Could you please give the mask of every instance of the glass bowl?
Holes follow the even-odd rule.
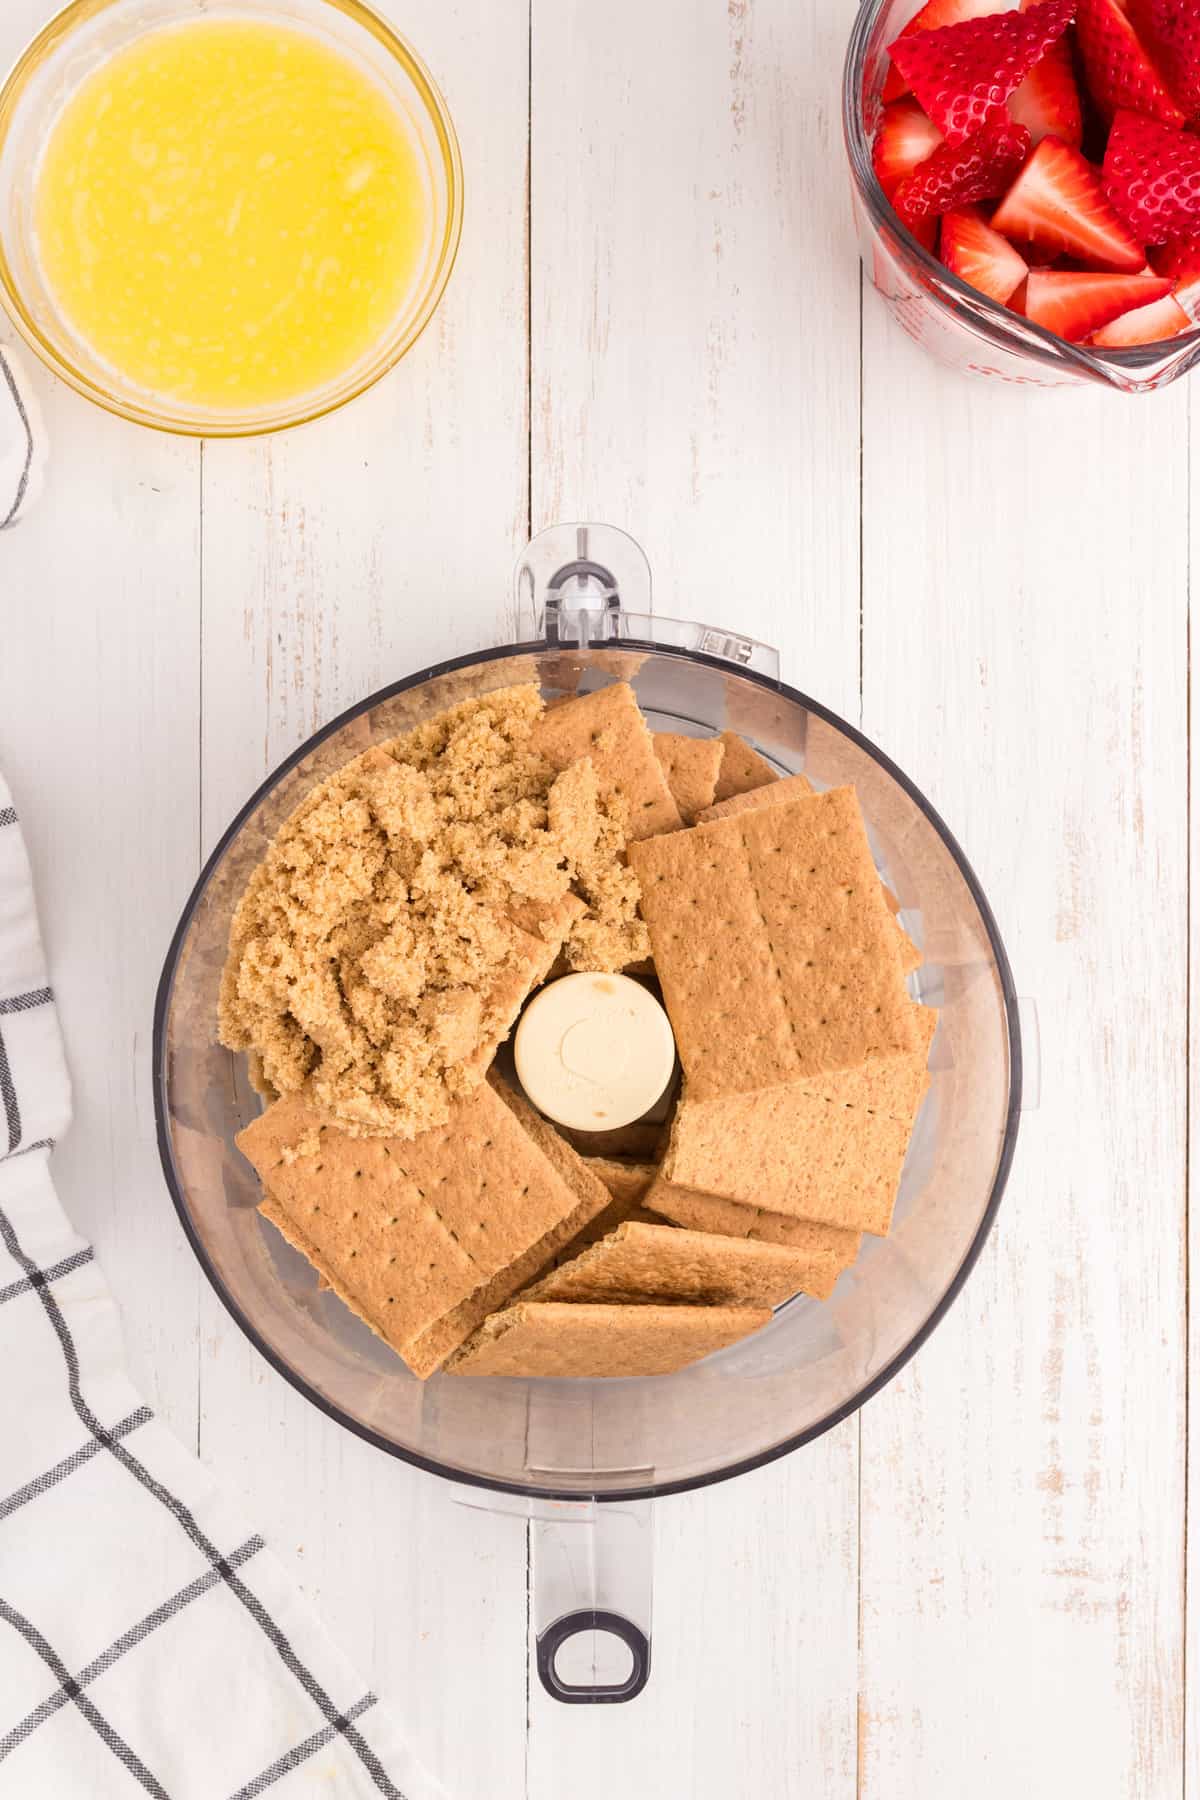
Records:
[[[596,527],[578,528],[591,556],[531,545],[522,569],[545,605],[546,637],[427,668],[367,699],[314,736],[253,795],[222,837],[187,904],[165,961],[154,1018],[153,1077],[159,1145],[166,1177],[185,1230],[216,1291],[244,1331],[279,1372],[333,1418],[390,1453],[459,1481],[545,1499],[634,1500],[721,1480],[795,1449],[847,1416],[901,1368],[948,1308],[976,1259],[997,1209],[1014,1149],[1021,1103],[1021,1039],[1011,973],[995,921],[965,856],[928,801],[890,760],[850,725],[776,678],[772,653],[730,631],[684,624],[633,605],[631,580],[611,581],[616,560]],[[311,789],[353,756],[465,699],[531,679],[552,699],[620,680],[630,680],[652,728],[704,737],[730,727],[751,740],[782,774],[802,770],[816,786],[856,785],[881,873],[901,902],[901,920],[926,957],[913,991],[939,1010],[928,1095],[909,1151],[890,1237],[870,1238],[825,1303],[797,1296],[761,1332],[675,1375],[629,1380],[466,1380],[440,1374],[423,1383],[318,1281],[314,1271],[258,1213],[259,1184],[233,1137],[262,1110],[244,1063],[216,1042],[217,997],[234,907],[273,834]],[[563,630],[568,587],[578,569],[610,594],[572,630]]]
[[[462,218],[462,168],[455,130],[441,95],[414,51],[363,0],[222,0],[219,15],[302,27],[348,56],[382,85],[409,129],[428,183],[428,231],[421,265],[402,308],[384,337],[339,376],[297,397],[254,408],[210,410],[150,394],[95,355],[61,318],[40,264],[33,222],[34,172],[63,103],[99,63],[150,29],[214,15],[206,0],[74,0],[28,45],[0,90],[0,300],[24,338],[50,370],[88,398],[127,420],[183,435],[233,437],[263,434],[307,422],[338,408],[380,379],[410,348],[432,316],[448,282],[460,238]]]
[[[1097,383],[1129,393],[1152,392],[1189,371],[1200,357],[1200,326],[1162,344],[1110,350],[1070,343],[985,296],[953,274],[903,227],[872,170],[871,146],[881,109],[881,91],[889,65],[887,49],[918,9],[921,0],[864,0],[854,25],[846,57],[843,86],[843,127],[852,180],[854,210],[865,271],[904,330],[941,362],[966,372],[1019,384],[1049,387]]]

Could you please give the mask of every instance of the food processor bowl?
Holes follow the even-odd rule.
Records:
[[[553,1565],[590,1618],[601,1608],[595,1528],[626,1534],[613,1582],[627,1589],[619,1611],[648,1625],[649,1596],[644,1501],[735,1476],[795,1449],[847,1417],[895,1374],[939,1321],[966,1278],[996,1213],[1014,1149],[1021,1098],[1021,1047],[1013,980],[992,912],[962,851],[928,801],[885,755],[827,709],[779,680],[775,652],[736,633],[652,615],[648,564],[632,539],[602,526],[568,526],[536,538],[517,569],[521,605],[541,608],[544,636],[425,669],[367,698],[305,743],[250,799],[211,855],[171,942],[157,998],[153,1054],[157,1126],[164,1171],[186,1234],[225,1307],[274,1368],[331,1417],[389,1453],[458,1482],[517,1496],[550,1536]],[[220,1047],[216,1033],[218,990],[232,916],[247,880],[279,826],[312,788],[366,747],[412,728],[453,704],[515,683],[537,681],[548,698],[590,691],[615,680],[629,680],[652,729],[704,736],[732,727],[785,774],[802,770],[817,787],[856,786],[881,874],[901,902],[901,922],[925,955],[912,991],[939,1012],[928,1095],[917,1122],[888,1239],[869,1238],[826,1302],[797,1296],[762,1331],[675,1375],[621,1380],[465,1380],[439,1374],[424,1383],[319,1281],[310,1265],[258,1214],[259,1183],[233,1138],[262,1108],[241,1058]],[[588,1528],[586,1553],[569,1547],[572,1520]],[[645,1677],[636,1654],[625,1689]],[[585,1692],[588,1699],[627,1699],[630,1694]]]

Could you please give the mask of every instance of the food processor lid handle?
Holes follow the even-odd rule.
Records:
[[[518,617],[533,616],[538,634],[549,644],[590,645],[627,641],[679,649],[729,663],[778,682],[780,671],[779,654],[773,647],[731,629],[666,617],[652,612],[652,584],[649,562],[642,548],[626,531],[601,523],[570,523],[551,526],[533,538],[517,564],[515,580]]]

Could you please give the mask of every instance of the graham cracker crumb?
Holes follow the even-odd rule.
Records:
[[[234,917],[219,1009],[220,1040],[231,1049],[252,1051],[263,1083],[284,1096],[309,1083],[314,1103],[352,1133],[409,1137],[446,1121],[451,1096],[477,1087],[529,988],[544,978],[560,946],[573,970],[613,970],[648,953],[648,936],[637,914],[640,888],[623,855],[627,826],[617,803],[602,800],[590,762],[580,760],[560,773],[530,743],[543,709],[538,689],[530,684],[464,702],[403,736],[368,750],[310,793],[280,830],[248,885]]]

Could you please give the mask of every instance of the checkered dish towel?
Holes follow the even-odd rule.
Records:
[[[89,1248],[72,1232],[48,1173],[50,1152],[71,1115],[69,1081],[37,928],[28,862],[10,795],[0,777],[0,1795],[9,1800],[134,1800],[142,1793],[168,1800],[246,1800],[257,1795],[435,1800],[441,1791],[419,1767],[386,1714],[330,1642],[277,1563],[203,1469],[152,1416],[123,1373],[117,1312]]]
[[[41,491],[46,456],[45,435],[36,401],[21,360],[9,347],[0,344],[0,532],[16,525],[32,505]]]

